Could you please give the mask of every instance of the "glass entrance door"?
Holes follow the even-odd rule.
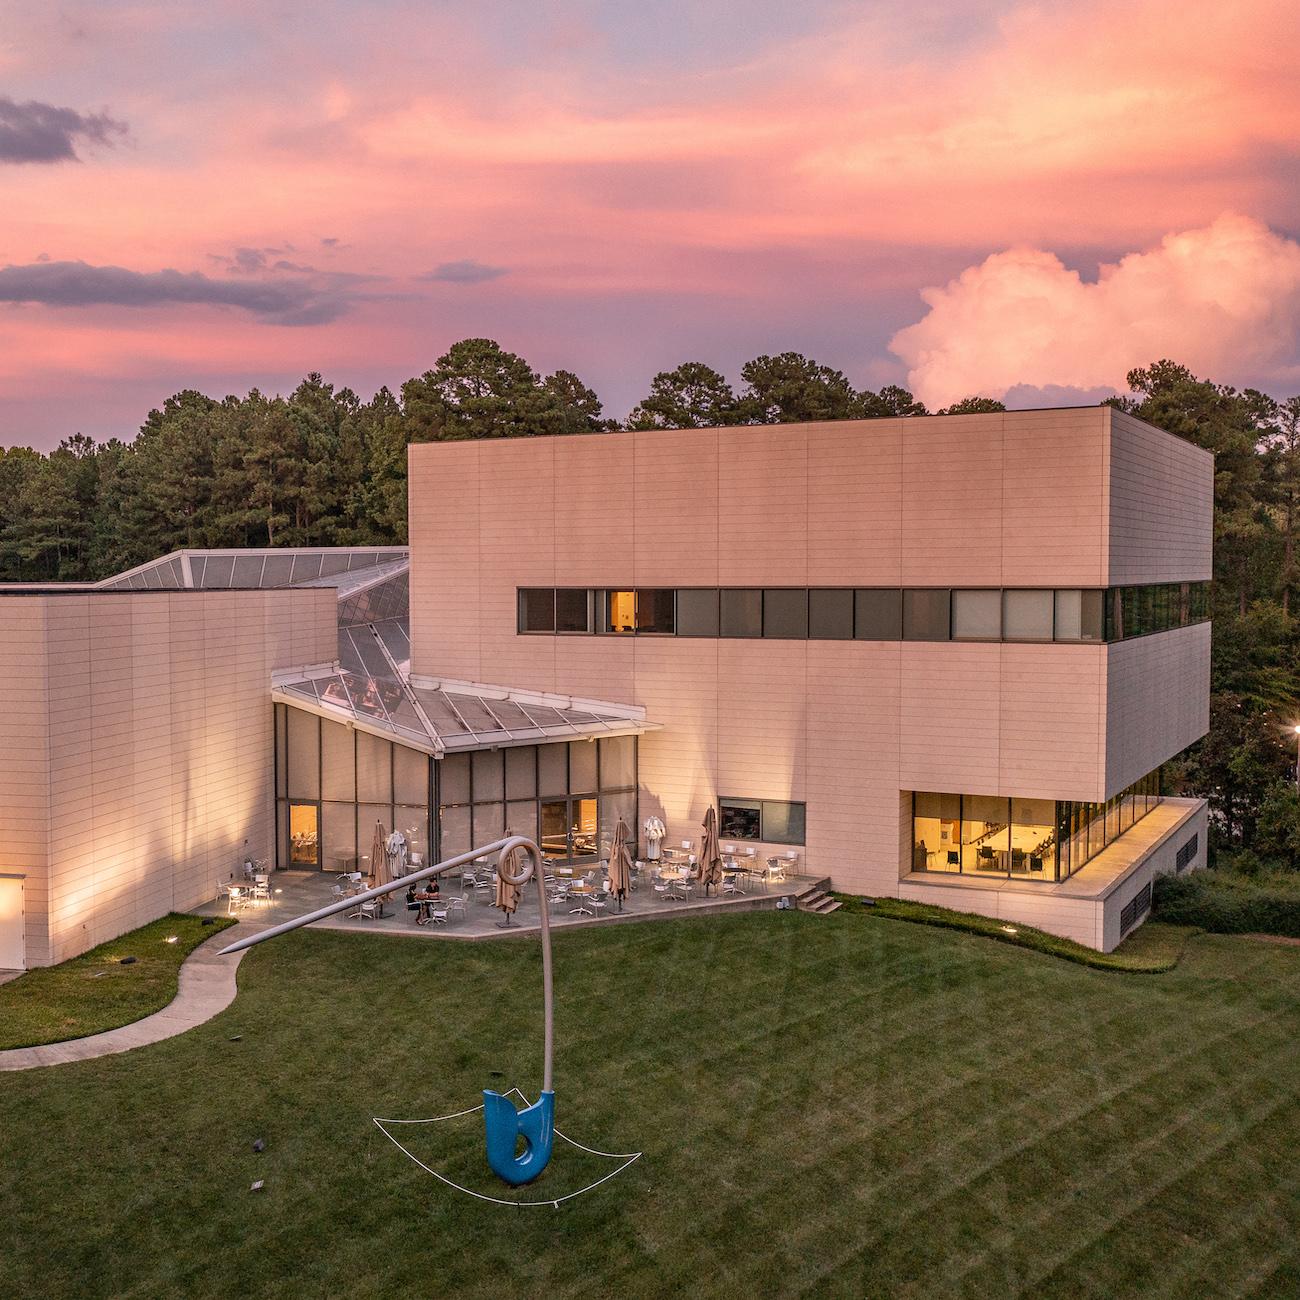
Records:
[[[546,858],[551,861],[576,863],[596,860],[598,845],[597,798],[593,795],[541,801],[541,847]]]
[[[296,868],[320,868],[319,848],[319,806],[314,803],[290,803],[289,808],[289,866]]]

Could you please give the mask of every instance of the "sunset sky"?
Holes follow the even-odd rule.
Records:
[[[1300,393],[1300,92],[1294,0],[1091,0],[1030,4],[925,0],[849,4],[780,0],[493,0],[464,4],[185,0],[43,4],[0,0],[0,443],[50,446],[71,432],[131,437],[149,408],[177,389],[287,391],[310,369],[366,395],[425,370],[458,337],[489,335],[542,369],[572,368],[598,390],[610,415],[625,416],[657,370],[700,359],[738,379],[739,364],[757,353],[796,349],[844,370],[859,387],[903,382],[933,407],[979,391],[1023,405],[1092,400],[1122,385],[1125,369],[1170,354],[1215,379]]]

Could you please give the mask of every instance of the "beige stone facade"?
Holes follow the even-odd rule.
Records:
[[[1136,583],[1202,582],[1210,577],[1213,458],[1188,443],[1105,407],[964,416],[419,445],[410,452],[412,671],[635,704],[664,728],[640,741],[641,817],[658,812],[673,838],[696,836],[705,810],[722,795],[806,803],[805,868],[850,891],[896,895],[910,868],[910,795],[916,790],[1102,802],[1197,739],[1208,726],[1209,624],[1202,623],[1116,643],[1060,644],[519,634],[516,617],[519,588],[779,587],[1104,588]]]
[[[269,690],[272,669],[331,661],[336,655],[336,601],[332,588],[286,591],[0,592],[0,841],[5,856],[0,871],[22,879],[26,966],[56,963],[174,909],[185,909],[211,898],[245,852],[264,859],[272,849],[274,754]]]

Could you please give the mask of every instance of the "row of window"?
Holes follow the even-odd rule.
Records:
[[[787,639],[1080,642],[1116,641],[1205,621],[1209,616],[1209,583],[1178,583],[1096,589],[809,588],[721,588],[636,589],[518,588],[518,632],[522,634],[584,634]]]
[[[916,792],[913,796],[913,869],[919,871],[1001,876],[1058,882],[1070,876],[1161,801],[1158,769],[1104,803]]]

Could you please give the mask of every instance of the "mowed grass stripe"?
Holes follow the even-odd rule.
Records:
[[[0,1295],[254,1296],[761,1295],[1149,1295],[1131,1282],[1143,1258],[1178,1260],[1152,1275],[1162,1295],[1214,1295],[1213,1259],[1225,1259],[1225,1277],[1285,1294],[1297,1192],[1269,1137],[1295,1148],[1297,1119],[1275,1103],[1300,1091],[1300,1065],[1289,1045],[1300,1025],[1300,953],[1233,939],[1194,939],[1177,971],[1159,976],[1101,973],[951,931],[837,918],[756,914],[637,926],[593,926],[556,936],[560,1127],[596,1145],[647,1153],[624,1177],[559,1211],[507,1211],[455,1198],[402,1156],[370,1123],[370,1115],[426,1116],[475,1102],[481,1086],[540,1083],[540,963],[533,939],[498,945],[401,944],[365,934],[300,933],[249,955],[236,1004],[206,1027],[141,1052],[0,1083],[7,1157],[0,1165]],[[59,1250],[37,1249],[57,1221]]]

